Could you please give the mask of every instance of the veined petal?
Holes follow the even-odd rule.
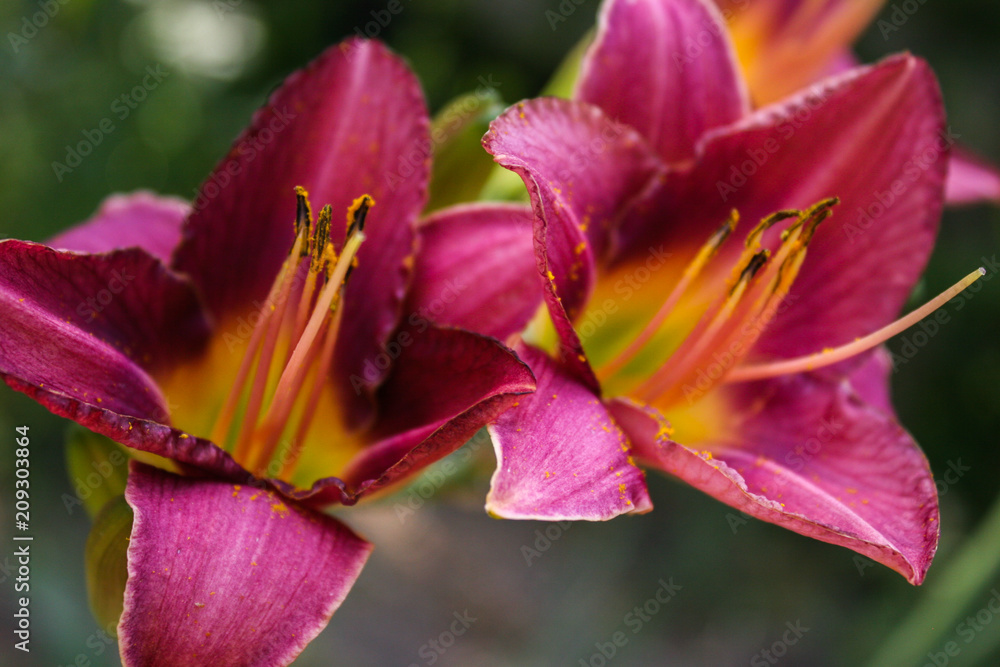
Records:
[[[350,40],[330,49],[302,71],[293,74],[254,117],[252,123],[202,188],[185,228],[185,240],[175,256],[176,267],[192,275],[215,315],[247,316],[253,300],[264,298],[292,244],[295,213],[294,186],[305,186],[315,206],[330,204],[339,221],[355,198],[367,193],[376,200],[365,229],[367,240],[362,247],[345,296],[344,314],[336,360],[346,401],[356,396],[347,386],[347,376],[360,373],[362,360],[375,355],[396,324],[408,276],[407,262],[415,242],[414,222],[425,201],[429,169],[428,115],[418,82],[403,61],[377,42]],[[356,400],[356,412],[364,411],[364,402]]]
[[[534,389],[534,379],[528,367],[508,349],[493,339],[461,330],[436,328],[424,322],[421,326],[404,329],[393,339],[398,345],[398,355],[389,375],[377,394],[379,418],[368,437],[372,443],[355,458],[342,478],[321,480],[309,491],[293,496],[320,505],[333,502],[354,503],[361,495],[379,490],[412,475],[458,448],[480,429]],[[304,469],[321,468],[319,462],[310,465],[304,457]],[[314,451],[304,456],[322,457],[322,452]]]
[[[535,245],[539,271],[545,276],[544,295],[562,344],[562,355],[568,366],[597,389],[579,342],[569,323],[578,315],[593,289],[596,267],[608,248],[608,235],[634,200],[653,185],[662,165],[637,132],[612,121],[596,107],[583,103],[550,98],[521,102],[496,119],[482,142],[498,163],[520,175],[530,193],[535,219]]]
[[[335,519],[292,503],[268,490],[237,486],[214,480],[184,478],[139,464],[133,464],[125,497],[135,513],[128,553],[129,576],[125,591],[125,604],[118,632],[123,663],[128,666],[167,665],[177,667],[211,664],[267,666],[289,664],[324,627],[357,579],[372,547]]]
[[[184,220],[190,211],[190,204],[178,198],[159,196],[149,192],[141,191],[130,194],[110,196],[104,201],[95,215],[88,220],[59,234],[48,241],[47,245],[53,248],[78,252],[99,253],[127,247],[140,247],[165,264],[169,263],[171,255],[181,239],[181,228]]]
[[[892,360],[889,352],[884,346],[880,346],[868,355],[864,362],[850,373],[848,380],[854,390],[865,402],[889,415],[895,415],[891,400],[890,390],[891,386],[890,377],[893,370]],[[828,373],[821,371],[816,374],[832,380],[836,379],[837,367],[832,367]]]
[[[886,0],[726,0],[715,0],[727,21],[754,100],[759,105],[769,104],[811,83],[830,70],[831,66],[869,24]]]
[[[819,540],[848,547],[899,572],[913,584],[921,583],[935,553],[939,533],[936,489],[926,459],[910,435],[887,413],[864,402],[846,381],[835,382],[802,375],[755,384],[732,393],[732,408],[745,417],[725,439],[681,445],[666,437],[654,411],[619,402],[614,413],[635,444],[638,459],[671,474],[740,511]]]
[[[404,310],[413,323],[425,320],[458,327],[503,339],[524,329],[542,302],[542,281],[537,271],[533,245],[532,227],[534,219],[530,208],[522,205],[485,203],[450,207],[427,218],[419,226],[420,250],[417,256],[413,281]]]
[[[0,242],[0,371],[9,385],[23,392],[29,387],[128,416],[169,423],[168,409],[151,374],[196,351],[205,342],[209,329],[194,292],[188,284],[168,271],[159,261],[141,249],[118,250],[101,256],[56,251],[38,244],[11,240]]]
[[[536,374],[538,388],[534,394],[521,398],[518,405],[504,414],[489,428],[498,460],[486,506],[490,513],[501,518],[551,520],[607,520],[624,513],[649,511],[652,507],[642,472],[632,463],[629,442],[598,396],[540,351],[523,345],[516,350]]]
[[[596,41],[585,57],[575,97],[601,107],[609,116],[638,130],[666,162],[679,162],[693,157],[698,140],[706,130],[734,122],[749,112],[749,99],[723,19],[714,6],[700,0],[609,0],[602,5]]]
[[[963,205],[985,202],[1000,203],[1000,172],[992,165],[973,155],[968,151],[960,148],[953,150],[950,161],[946,189],[946,199],[948,204]]]
[[[839,345],[876,330],[896,317],[926,263],[934,241],[943,202],[943,187],[950,141],[946,135],[940,93],[932,71],[922,60],[903,54],[828,80],[778,104],[761,110],[732,126],[708,133],[701,150],[703,156],[690,171],[671,174],[657,198],[622,227],[623,241],[637,251],[658,244],[694,253],[735,207],[744,221],[736,233],[743,236],[760,219],[780,209],[805,208],[829,196],[841,198],[831,217],[818,228],[803,266],[782,309],[757,344],[754,353],[764,358],[796,357]],[[728,268],[741,244],[731,242],[712,262]],[[776,243],[776,229],[764,241]],[[670,225],[661,223],[664,215],[670,216]]]

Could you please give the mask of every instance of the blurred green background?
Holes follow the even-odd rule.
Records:
[[[378,545],[373,558],[343,607],[297,665],[656,665],[865,665],[920,604],[953,610],[907,626],[941,665],[1000,664],[1000,617],[983,624],[967,644],[955,626],[984,607],[1000,584],[1000,531],[986,530],[980,553],[966,551],[1000,492],[999,474],[1000,283],[990,280],[892,380],[900,418],[922,444],[936,473],[965,466],[953,484],[940,483],[943,539],[925,586],[914,589],[896,574],[855,557],[853,552],[812,541],[758,521],[739,522],[726,506],[659,475],[649,475],[656,510],[650,515],[568,527],[489,520],[481,509],[493,456],[488,446],[473,447],[480,472],[436,493],[433,502],[400,519],[395,499],[345,514],[345,520]],[[147,188],[188,198],[282,77],[344,37],[366,29],[386,3],[225,0],[2,0],[0,18],[0,236],[40,240],[90,215],[109,192]],[[0,410],[0,665],[117,665],[117,651],[102,644],[85,600],[82,552],[90,524],[82,510],[66,511],[62,495],[73,493],[62,454],[65,424],[20,395],[2,387]],[[376,34],[409,60],[422,80],[432,111],[489,76],[507,103],[537,94],[569,48],[592,26],[599,0],[561,3],[575,10],[553,29],[545,11],[559,11],[558,0],[402,0],[403,10]],[[941,80],[953,130],[965,144],[1000,162],[1000,4],[976,0],[908,1],[911,17],[886,39],[873,24],[857,47],[864,61],[906,48],[930,60]],[[33,475],[32,654],[13,651],[11,563],[13,428],[31,426]],[[997,253],[1000,212],[987,206],[946,212],[939,243],[917,297],[933,295]],[[107,117],[116,127],[76,169],[57,178],[51,164]],[[110,106],[158,63],[170,75],[124,118]],[[661,579],[683,587],[634,634],[625,614],[655,595]],[[46,5],[55,16],[24,42],[9,38]],[[476,621],[453,644],[442,633],[465,611]],[[621,629],[629,640],[608,660],[599,651]],[[807,629],[793,646],[777,647],[789,623]],[[925,651],[903,664],[935,664]],[[948,641],[958,641],[958,656],[942,653]],[[541,554],[527,564],[522,545]],[[906,335],[889,344],[898,351]]]

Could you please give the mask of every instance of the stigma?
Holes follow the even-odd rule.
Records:
[[[713,354],[723,349],[730,362],[715,383],[743,382],[814,370],[855,356],[881,343],[923,319],[982,276],[984,269],[974,271],[930,302],[885,327],[837,348],[823,350],[800,358],[760,363],[745,363],[757,342],[781,310],[805,261],[809,246],[820,224],[832,215],[840,200],[834,197],[822,200],[807,209],[782,210],[765,217],[747,233],[742,249],[723,282],[714,270],[717,295],[705,308],[683,340],[663,363],[629,385],[624,393],[641,401],[666,407],[690,398],[685,391],[696,383],[699,370],[711,362]],[[595,370],[602,383],[610,379],[628,381],[622,370],[637,358],[645,358],[681,300],[702,277],[738,225],[740,215],[734,210],[691,259],[674,287],[647,325],[619,354]],[[782,227],[777,242],[769,249],[762,244],[766,231]]]
[[[333,239],[333,212],[327,204],[315,219],[305,188],[295,187],[296,203],[293,243],[265,301],[229,393],[211,431],[211,440],[231,452],[235,460],[256,476],[288,479],[294,470],[311,427],[332,364],[342,316],[343,295],[363,242],[365,221],[374,201],[368,194],[357,198],[348,208],[344,237],[338,248]]]

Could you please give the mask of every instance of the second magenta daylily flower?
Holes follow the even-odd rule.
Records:
[[[738,58],[754,102],[759,105],[769,104],[827,76],[845,71],[858,64],[849,47],[875,18],[886,3],[881,0],[715,0],[728,24]],[[946,188],[946,203],[958,205],[988,201],[1000,204],[1000,171],[960,147],[952,152]],[[878,19],[876,26],[884,38],[894,34],[906,20],[913,7],[901,8],[898,2],[887,17]],[[696,41],[685,45],[688,50],[698,48]]]
[[[535,212],[534,245],[550,322],[534,320],[517,352],[535,371],[539,389],[491,426],[500,459],[488,503],[497,515],[554,519],[596,518],[587,502],[596,488],[579,480],[609,452],[627,450],[642,464],[671,474],[750,515],[821,540],[849,547],[893,568],[915,584],[922,581],[937,547],[938,507],[934,483],[924,454],[896,420],[888,397],[888,358],[878,342],[911,320],[893,324],[929,257],[941,212],[948,152],[941,96],[926,63],[906,54],[847,72],[754,112],[726,32],[715,7],[697,0],[609,0],[602,10],[599,35],[584,61],[576,100],[538,99],[518,104],[495,121],[483,144],[501,165],[522,176]],[[698,57],[683,60],[684,48],[698,43]],[[628,510],[623,502],[602,507],[606,514]]]
[[[451,452],[535,385],[528,368],[495,339],[427,322],[437,307],[471,284],[412,285],[417,217],[425,202],[429,174],[427,114],[419,85],[405,64],[378,43],[353,40],[332,49],[280,87],[204,185],[194,206],[146,194],[112,197],[92,220],[44,245],[11,240],[0,243],[0,373],[6,382],[55,412],[138,451],[124,494],[135,515],[128,547],[128,577],[118,635],[125,665],[288,664],[324,626],[356,579],[372,547],[341,522],[318,511],[331,504],[352,504],[405,479]],[[455,224],[531,224],[524,207],[479,205],[436,214]],[[325,208],[315,215],[303,188]]]

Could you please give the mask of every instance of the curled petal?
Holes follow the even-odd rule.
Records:
[[[487,502],[487,510],[497,517],[517,519],[560,520],[607,520],[624,513],[649,511],[652,507],[647,491],[643,474],[632,462],[628,441],[597,395],[541,352],[523,345],[518,348],[518,354],[529,363],[537,378],[538,388],[534,394],[521,398],[518,405],[504,414],[489,428],[498,460]]]
[[[392,485],[412,475],[458,448],[480,429],[534,389],[534,379],[528,367],[508,349],[493,339],[461,330],[436,328],[425,323],[420,327],[405,329],[394,339],[399,346],[400,355],[377,395],[379,419],[368,438],[371,442],[352,462],[342,479],[321,479],[309,491],[295,493],[295,497],[320,505],[335,502],[353,504],[360,496]]]
[[[566,365],[596,388],[581,346],[570,324],[585,304],[593,288],[596,268],[608,248],[608,232],[618,224],[631,202],[651,187],[662,165],[636,131],[612,121],[596,107],[582,103],[556,99],[540,99],[517,104],[496,120],[482,142],[498,163],[520,175],[530,193],[535,219],[535,245],[539,271],[545,278],[544,295],[562,344],[562,354]]]
[[[619,401],[613,412],[635,443],[637,454],[645,463],[673,475],[738,510],[818,540],[844,546],[894,569],[915,585],[922,582],[936,550],[939,534],[937,493],[928,464],[916,443],[891,415],[862,401],[847,381],[833,382],[809,376],[797,376],[756,384],[731,397],[733,410],[748,417],[734,427],[730,436],[686,447],[666,437],[658,413]]]
[[[168,271],[157,259],[137,248],[96,255],[56,251],[41,245],[17,241],[3,241],[0,247],[0,371],[11,386],[23,391],[27,387],[141,419],[169,422],[167,406],[151,374],[195,352],[207,340],[208,326],[194,292],[187,283]]]
[[[113,195],[105,200],[96,214],[90,219],[52,238],[47,244],[54,248],[79,252],[100,253],[126,247],[140,247],[165,264],[169,263],[171,255],[181,239],[181,227],[190,210],[190,204],[178,198],[158,196],[152,193],[141,191],[126,195]]]
[[[125,497],[135,513],[128,553],[128,573],[124,609],[118,630],[123,663],[129,667],[165,665],[179,667],[212,664],[265,666],[289,664],[324,627],[356,580],[372,548],[337,520],[292,503],[268,490],[237,486],[214,480],[184,478],[140,464],[133,464]]]

